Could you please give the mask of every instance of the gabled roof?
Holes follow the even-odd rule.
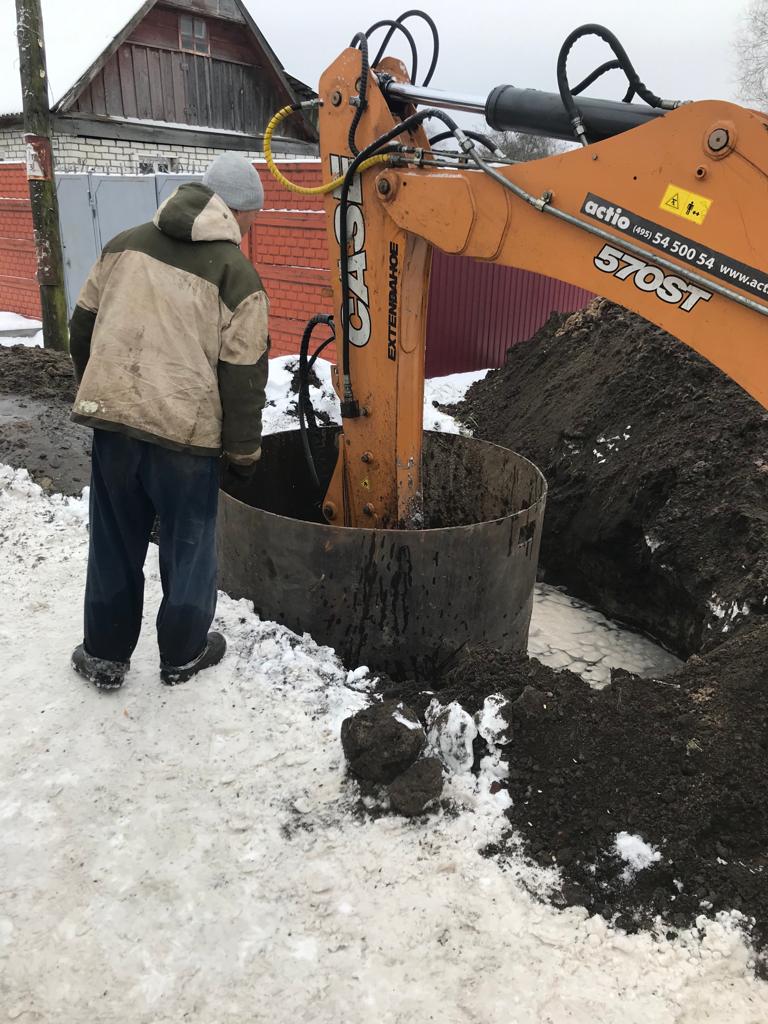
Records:
[[[45,38],[51,105],[53,111],[65,112],[93,78],[159,0],[41,0]],[[18,64],[15,5],[8,0],[4,0],[0,15],[0,119],[21,114],[22,104]],[[281,63],[254,21],[242,0],[231,0],[258,42],[278,79],[291,99],[298,98],[292,83],[296,80],[287,75]]]

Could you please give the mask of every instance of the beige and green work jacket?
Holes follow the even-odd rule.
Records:
[[[119,432],[173,449],[204,455],[256,455],[260,447],[262,414],[268,370],[268,300],[257,272],[240,249],[241,232],[230,210],[218,196],[200,183],[183,184],[158,210],[153,221],[121,233],[107,245],[82,290],[70,324],[70,346],[79,388],[71,417],[78,423]]]

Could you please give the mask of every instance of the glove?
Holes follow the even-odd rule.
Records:
[[[224,452],[223,457],[226,469],[235,476],[241,479],[246,480],[250,479],[255,475],[261,455],[261,447],[254,453],[243,455]]]

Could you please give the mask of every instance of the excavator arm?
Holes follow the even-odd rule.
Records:
[[[518,165],[491,164],[459,130],[460,157],[449,157],[430,147],[410,99],[418,98],[401,63],[387,58],[373,71],[361,68],[360,50],[349,47],[326,71],[319,86],[321,156],[326,177],[346,176],[345,183],[326,196],[329,250],[342,257],[332,268],[335,307],[342,329],[337,341],[336,385],[342,405],[343,422],[337,466],[323,505],[325,517],[337,525],[395,528],[420,526],[425,331],[431,247],[563,279],[625,306],[666,330],[723,370],[765,407],[768,402],[768,117],[726,102],[692,102],[664,112],[630,106],[630,130],[605,128],[603,140],[545,159]],[[381,164],[354,174],[356,153],[378,150]],[[349,133],[362,94],[365,108]]]

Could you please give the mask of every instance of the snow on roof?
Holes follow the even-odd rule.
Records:
[[[51,105],[55,104],[102,53],[113,39],[142,6],[143,0],[41,0],[43,19]],[[22,112],[22,104],[16,31],[16,6],[8,0],[4,0],[0,5],[0,116]]]

